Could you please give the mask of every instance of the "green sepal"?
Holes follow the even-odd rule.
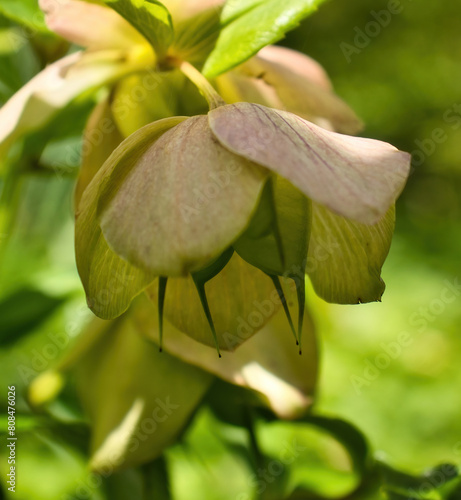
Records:
[[[278,276],[273,276],[269,276],[272,280],[279,296],[283,308],[289,324],[297,345],[299,345],[298,335],[297,334],[293,322],[290,311],[288,307],[287,300],[281,284],[280,280]]]
[[[245,260],[269,275],[298,275],[303,273],[307,256],[310,233],[310,222],[311,216],[310,201],[288,181],[278,176],[273,176],[267,183],[259,206],[247,230],[234,244],[235,251]]]
[[[220,352],[218,339],[211,312],[208,302],[205,289],[205,284],[220,273],[231,259],[234,252],[233,248],[229,248],[217,259],[211,264],[202,270],[192,274],[193,279],[199,295],[201,303],[211,330],[218,354],[220,358],[222,357]]]
[[[185,60],[195,65],[202,66],[204,62],[212,51],[219,37],[221,26],[220,17],[222,8],[218,7],[214,7],[204,11],[193,17],[180,22],[175,28],[175,39],[172,48],[173,52],[178,55],[180,59]]]

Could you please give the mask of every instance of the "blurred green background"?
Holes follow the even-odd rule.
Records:
[[[299,29],[289,35],[285,43],[309,54],[321,62],[332,77],[336,90],[367,124],[363,135],[390,142],[399,148],[414,153],[413,172],[397,207],[397,226],[391,251],[383,271],[387,287],[382,303],[356,307],[322,305],[311,293],[313,312],[319,311],[318,319],[323,345],[323,366],[319,405],[321,409],[348,418],[362,429],[377,449],[382,450],[393,465],[416,470],[438,461],[460,461],[459,444],[461,437],[461,372],[459,358],[461,351],[461,295],[449,303],[442,302],[445,281],[461,283],[461,40],[459,29],[461,3],[401,0],[399,14],[381,15],[388,25],[381,28],[365,47],[359,39],[359,53],[353,53],[343,44],[353,45],[359,31],[373,33],[374,12],[388,11],[393,2],[379,1],[338,1],[325,5]],[[358,393],[351,381],[352,376],[364,377],[368,359],[372,364],[383,351],[381,344],[396,341],[401,331],[410,334],[411,342],[393,362]]]
[[[461,283],[461,47],[460,25],[461,3],[426,0],[401,0],[400,11],[351,52],[357,33],[373,30],[374,12],[389,11],[389,1],[330,0],[281,43],[307,53],[325,66],[338,92],[367,124],[363,136],[384,140],[415,155],[414,167],[408,185],[398,203],[396,235],[383,275],[388,287],[381,303],[348,307],[324,304],[310,291],[309,306],[317,322],[321,347],[322,367],[316,411],[348,420],[361,429],[381,456],[394,467],[415,473],[441,462],[461,463],[461,292],[455,285]],[[43,348],[53,342],[51,335],[66,334],[72,339],[90,318],[75,267],[73,251],[72,191],[79,156],[80,134],[89,110],[84,106],[77,107],[73,124],[55,124],[41,136],[32,137],[17,152],[24,174],[11,192],[7,206],[16,207],[16,217],[7,220],[0,236],[0,387],[15,384],[20,395],[47,355]],[[187,447],[169,451],[175,500],[236,498],[247,487],[248,466],[238,453],[229,456],[229,442],[236,450],[241,440],[237,430],[227,428],[206,411],[197,419]],[[21,451],[31,487],[24,498],[51,500],[85,477],[85,453],[55,430],[32,434]],[[14,51],[8,46],[17,27],[0,16],[0,105],[37,71],[54,50],[58,56],[59,48],[45,32],[21,41]],[[348,461],[337,445],[299,434],[303,443],[322,442],[306,459],[305,481],[323,482],[325,494],[336,494],[336,489],[350,486],[351,479],[341,473]],[[269,454],[277,455],[274,443],[281,442],[291,431],[281,428],[264,428],[261,435]],[[28,417],[30,410],[24,399],[18,399],[18,409],[26,416],[18,423],[26,430],[44,423]],[[52,412],[64,421],[73,421],[74,404],[57,403]],[[131,493],[135,490],[137,472],[126,472],[121,480]],[[338,474],[331,476],[318,465],[324,459],[337,465]],[[111,498],[127,498],[113,477]],[[227,491],[218,491],[222,477],[233,477]],[[4,479],[5,449],[1,449],[1,474]],[[53,136],[43,151],[37,146]],[[105,498],[94,489],[90,498]],[[394,344],[404,337],[404,346]],[[2,205],[0,217],[6,216]]]

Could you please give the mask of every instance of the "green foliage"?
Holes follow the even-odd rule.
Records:
[[[3,0],[0,4],[0,14],[21,25],[25,25],[29,29],[42,32],[49,33],[44,21],[44,16],[38,5],[38,0],[23,0],[19,1],[13,0]]]
[[[173,39],[174,34],[171,16],[167,9],[162,3],[155,0],[105,0],[105,2],[127,20],[149,41],[156,52],[158,57],[162,57],[166,52]]]
[[[0,346],[4,347],[19,340],[23,335],[27,335],[33,328],[38,326],[51,315],[55,312],[57,308],[65,302],[65,297],[54,297],[46,295],[38,290],[28,289],[22,289],[4,298],[0,303]]]
[[[268,44],[274,43],[282,39],[286,32],[296,27],[302,19],[312,13],[321,2],[321,0],[290,0],[282,2],[275,0],[266,1],[258,0],[238,0],[228,2],[223,11],[221,19],[222,28],[215,47],[206,62],[203,71],[206,76],[215,77],[231,69],[247,60]]]

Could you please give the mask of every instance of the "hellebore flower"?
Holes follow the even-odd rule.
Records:
[[[302,331],[305,271],[310,277],[318,294],[329,301],[350,304],[380,299],[384,286],[379,273],[388,251],[393,229],[393,205],[408,176],[409,156],[384,143],[335,134],[331,130],[355,133],[361,124],[350,109],[333,94],[327,75],[315,61],[292,51],[271,46],[231,72],[216,78],[215,85],[232,104],[226,105],[205,79],[180,56],[200,54],[188,29],[203,19],[213,18],[222,2],[166,1],[178,23],[176,38],[159,43],[159,33],[168,38],[169,13],[159,4],[143,4],[142,9],[159,9],[157,34],[140,22],[137,30],[114,11],[102,5],[74,0],[57,3],[41,0],[49,27],[73,42],[87,47],[86,52],[70,55],[45,69],[2,108],[2,116],[8,117],[0,133],[2,146],[42,125],[69,102],[88,90],[110,84],[113,94],[96,108],[86,131],[87,138],[103,114],[117,125],[104,136],[102,144],[84,151],[82,172],[77,188],[76,254],[78,267],[92,311],[103,318],[114,318],[125,311],[134,297],[145,289],[161,309],[159,330],[163,328],[163,312],[176,327],[204,343],[231,350],[243,343],[242,322],[254,309],[253,304],[270,296],[275,289],[279,302],[276,308],[252,329],[254,334],[282,307],[295,337]],[[299,304],[297,334],[279,277],[295,278]],[[124,110],[117,104],[139,87],[147,92],[142,101]],[[151,72],[161,78],[151,89],[144,89],[142,77]],[[198,89],[209,99],[212,109],[207,115],[205,100],[200,101]],[[103,25],[103,31],[88,29],[86,21]],[[194,83],[180,99],[186,78]],[[115,10],[128,3],[111,1]],[[153,71],[159,63],[164,71]],[[132,12],[123,12],[132,20]]]
[[[388,251],[393,229],[393,204],[404,186],[409,169],[409,156],[382,142],[346,136],[325,130],[291,113],[248,103],[225,105],[218,102],[208,115],[167,119],[148,125],[125,140],[108,159],[84,192],[77,215],[76,234],[77,263],[92,308],[100,317],[111,318],[123,313],[133,298],[159,276],[159,293],[148,292],[173,325],[198,340],[210,346],[212,337],[206,338],[207,322],[219,348],[232,350],[242,342],[237,319],[248,317],[255,303],[270,296],[274,285],[280,293],[279,307],[286,304],[278,277],[287,276],[297,280],[299,307],[299,332],[302,328],[305,269],[309,274],[318,293],[329,301],[355,303],[379,300],[384,289],[380,270]],[[111,299],[101,302],[96,298],[116,274],[123,283]],[[322,249],[322,241],[333,235],[335,242]],[[253,334],[271,318],[269,314],[253,330]],[[319,249],[327,253],[327,258],[317,257]]]
[[[141,24],[136,29],[115,12],[102,5],[75,0],[63,2],[41,1],[50,29],[87,49],[49,66],[0,110],[4,124],[0,130],[0,147],[42,126],[76,97],[106,85],[111,91],[95,108],[85,129],[82,167],[75,194],[76,210],[75,244],[77,265],[91,311],[103,319],[119,318],[137,298],[125,316],[100,326],[100,334],[89,330],[90,346],[77,349],[81,357],[60,370],[76,369],[84,403],[93,422],[92,467],[98,471],[115,459],[119,468],[150,461],[179,435],[215,376],[244,388],[281,418],[296,418],[312,404],[317,374],[316,342],[313,327],[305,303],[305,278],[308,274],[317,293],[327,301],[348,304],[380,300],[385,286],[379,275],[390,246],[394,225],[394,205],[409,173],[409,156],[386,143],[341,134],[354,134],[362,127],[359,119],[334,93],[325,71],[309,57],[281,47],[267,47],[252,58],[209,83],[194,66],[202,66],[217,31],[211,27],[223,1],[166,0],[176,25],[175,38],[158,44],[154,32]],[[136,437],[162,400],[169,395],[179,407],[162,425],[162,431],[141,442]],[[50,397],[38,382],[31,390],[37,402]],[[299,344],[304,337],[304,358],[297,356],[288,329]],[[157,2],[144,2],[142,8],[163,9]],[[105,131],[97,144],[91,139],[99,131]],[[102,31],[88,26],[96,20]],[[224,351],[220,360],[213,348]],[[166,351],[161,356],[155,343]],[[210,28],[207,40],[200,38]]]

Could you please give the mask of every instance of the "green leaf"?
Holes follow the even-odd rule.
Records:
[[[283,38],[286,32],[296,27],[302,19],[312,13],[323,0],[234,0],[227,3],[223,11],[221,19],[223,27],[214,49],[207,60],[203,72],[208,77],[215,77],[231,69],[247,60],[265,46],[276,42]]]
[[[247,231],[234,243],[234,248],[241,257],[254,266],[259,268],[269,275],[304,275],[304,268],[308,250],[310,227],[310,201],[297,189],[293,187],[291,183],[279,176],[275,176],[268,181],[269,191],[262,199],[256,215]],[[267,234],[258,232],[267,225],[266,218],[270,218],[270,232]]]
[[[161,3],[155,0],[104,0],[106,3],[121,15],[128,21],[148,40],[154,49],[158,57],[162,57],[165,53],[173,40],[174,34],[171,16],[166,7]]]
[[[132,469],[123,470],[109,475],[104,482],[104,490],[108,498],[112,500],[125,500],[126,498],[130,498],[130,500],[146,500],[144,493],[144,477],[139,469],[130,468]]]
[[[4,298],[0,303],[0,346],[4,346],[20,340],[25,335],[36,328],[52,314],[64,302],[65,298],[55,297],[48,296],[37,290],[29,289],[22,289]]]
[[[134,267],[111,250],[102,233],[97,215],[98,204],[103,193],[110,196],[110,188],[116,190],[147,147],[168,130],[181,122],[181,118],[173,118],[146,126],[125,140],[113,153],[103,166],[99,169],[91,182],[84,192],[76,216],[75,239],[77,267],[86,292],[88,304],[95,314],[104,319],[111,319],[120,315],[127,309],[132,299],[154,280],[155,274]],[[90,169],[90,176],[97,168],[85,162],[86,168]]]
[[[106,192],[100,202],[101,228],[110,246],[122,257],[134,265],[160,276],[182,276],[206,266],[228,248],[246,228],[257,205],[267,172],[262,168],[234,155],[217,143],[209,129],[207,116],[197,116],[183,121],[156,141],[144,142],[145,149],[141,149],[131,137],[121,145],[128,155],[126,161],[113,156],[111,162],[119,161],[117,171],[123,173],[123,181],[108,182]]]
[[[328,302],[344,304],[353,304],[371,302],[380,300],[385,288],[385,284],[381,278],[381,269],[388,254],[394,230],[395,216],[395,210],[392,206],[385,216],[377,224],[367,225],[356,222],[337,215],[313,202],[312,230],[306,267],[306,271],[310,278],[317,294]]]
[[[151,461],[160,455],[167,446],[173,444],[188,423],[193,412],[208,388],[212,377],[204,372],[165,353],[158,353],[158,348],[139,336],[128,318],[114,323],[109,331],[85,357],[76,369],[76,379],[82,403],[90,418],[92,430],[91,445],[91,466],[93,470],[102,471],[110,467],[111,472]]]
[[[386,491],[386,498],[389,500],[421,500],[421,496],[407,493],[401,493],[388,490],[390,491]]]
[[[242,344],[233,352],[222,352],[222,359],[218,358],[212,340],[205,345],[185,335],[172,324],[179,322],[172,315],[164,324],[164,350],[185,361],[201,368],[232,384],[254,391],[258,397],[258,403],[269,408],[280,418],[290,419],[302,416],[313,405],[318,373],[318,353],[315,329],[310,315],[306,314],[303,329],[303,356],[299,355],[284,312],[281,308],[276,293],[269,280],[267,279],[268,293],[263,301],[248,304],[250,315],[241,317],[241,334],[248,335],[249,331],[244,329],[244,322],[253,322],[262,314],[270,316],[270,320],[254,335]],[[157,308],[147,303],[144,297],[140,297],[132,308],[138,330],[158,345],[159,341],[157,322]],[[220,297],[224,304],[221,308],[225,313],[229,303],[229,291],[224,287],[225,281],[218,281],[214,289],[208,291],[212,311],[218,326],[222,315],[215,307]],[[290,309],[293,313],[298,309],[295,305],[296,295],[291,282],[284,282],[284,289]],[[196,291],[190,287],[193,303],[188,302],[188,319],[196,321],[194,311],[201,307],[196,298]],[[197,332],[203,324],[203,333],[211,340],[211,336],[205,320],[201,319],[200,324],[194,323]],[[175,311],[181,313],[181,303]],[[246,264],[247,270],[252,268]],[[228,334],[227,339],[233,339]]]
[[[35,31],[49,33],[44,21],[44,15],[40,9],[37,0],[2,0],[0,4],[0,14],[17,23],[28,27]]]
[[[314,415],[303,418],[303,422],[327,431],[330,435],[339,441],[346,449],[351,457],[354,469],[361,475],[365,475],[373,463],[372,455],[368,441],[361,431],[347,421],[341,419]]]
[[[217,334],[219,349],[230,351],[234,350],[262,328],[274,315],[281,305],[275,288],[270,278],[258,269],[248,264],[235,253],[223,271],[205,284],[205,291],[211,315]],[[202,303],[193,278],[190,276],[185,278],[169,278],[168,283],[164,311],[165,317],[177,328],[199,342],[208,346],[215,347],[208,319],[202,307]],[[157,304],[157,287],[153,286],[146,291],[154,304]],[[165,332],[164,341],[168,340]]]
[[[143,467],[142,471],[144,479],[144,485],[145,493],[144,500],[172,500],[172,498],[168,465],[164,457],[159,457],[159,458],[148,464]]]
[[[385,487],[389,491],[389,495],[392,499],[392,492],[405,492],[408,496],[413,495],[419,498],[425,498],[430,494],[429,492],[446,486],[453,481],[459,478],[458,468],[452,464],[442,464],[426,471],[425,473],[419,476],[411,475],[397,470],[382,462],[378,463]]]

